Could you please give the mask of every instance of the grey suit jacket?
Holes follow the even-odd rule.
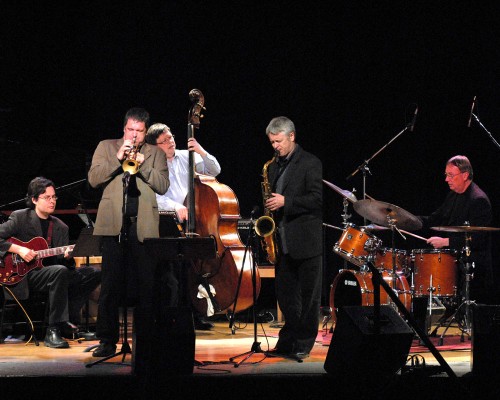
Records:
[[[99,205],[93,235],[112,236],[117,236],[121,230],[123,219],[122,213],[123,197],[123,172],[121,162],[117,159],[116,155],[123,142],[123,138],[101,141],[95,150],[88,176],[89,184],[95,188],[103,188],[103,193]],[[159,237],[159,215],[155,193],[164,194],[168,190],[169,184],[167,161],[165,153],[155,145],[144,144],[140,151],[146,157],[137,174],[137,187],[140,192],[138,210],[137,233],[141,243],[145,237]]]

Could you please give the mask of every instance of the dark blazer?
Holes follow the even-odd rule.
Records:
[[[285,207],[276,214],[278,224],[282,220],[285,230],[286,243],[290,257],[298,259],[321,255],[323,250],[322,243],[322,191],[323,187],[322,176],[322,163],[316,156],[304,150],[297,144],[290,162],[286,170],[284,177],[282,194],[285,198]],[[273,183],[278,172],[278,164],[274,161],[268,168],[269,181]]]
[[[0,256],[3,257],[12,244],[5,240],[14,237],[22,242],[27,242],[35,237],[40,237],[43,235],[37,214],[34,209],[28,208],[14,211],[6,222],[0,225]],[[55,216],[49,216],[53,222],[52,238],[51,247],[59,247],[69,245],[69,228],[65,223]],[[19,299],[25,299],[29,297],[28,281],[24,279],[15,286],[10,288]],[[57,259],[61,265],[65,265],[64,257],[61,254]],[[48,258],[41,262],[48,261]]]

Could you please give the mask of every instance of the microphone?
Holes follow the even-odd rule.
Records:
[[[478,96],[474,96],[469,117],[468,122],[468,127],[469,129],[471,125],[471,121],[474,109],[476,102],[476,97]]]
[[[418,112],[418,104],[415,110],[413,118],[410,124],[410,131],[413,132],[414,130],[415,125]]]

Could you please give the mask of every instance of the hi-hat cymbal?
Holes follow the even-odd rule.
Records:
[[[325,180],[323,180],[324,183],[331,188],[341,195],[345,198],[353,203],[355,203],[357,200],[356,196],[353,193],[346,190],[340,188],[332,183],[329,182]]]
[[[475,226],[463,225],[465,226],[443,226],[431,227],[432,230],[450,232],[470,232],[491,231],[499,231],[500,229],[500,228]]]
[[[389,219],[396,227],[410,231],[413,230],[418,230],[422,228],[422,222],[417,217],[405,210],[395,205],[370,199],[363,199],[365,200],[360,200],[354,203],[354,208],[357,213],[375,223],[384,226],[390,226]]]

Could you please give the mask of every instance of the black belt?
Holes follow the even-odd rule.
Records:
[[[137,221],[137,216],[133,216],[131,217],[126,217],[129,219],[130,223],[136,223]]]

